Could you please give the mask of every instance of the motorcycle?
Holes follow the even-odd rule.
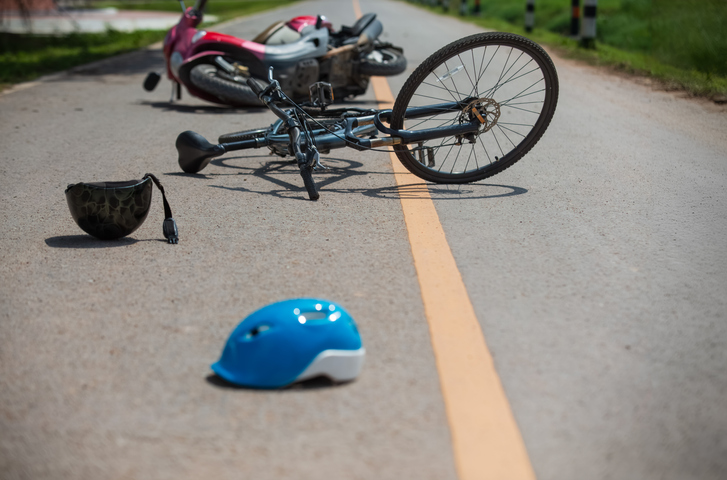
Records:
[[[267,86],[267,71],[274,66],[275,77],[284,92],[295,101],[304,101],[309,95],[309,86],[317,82],[330,83],[331,92],[336,101],[366,93],[370,76],[392,76],[403,72],[407,65],[402,49],[378,40],[384,28],[373,13],[365,14],[351,27],[343,26],[338,32],[324,16],[299,16],[288,21],[274,23],[250,41],[220,33],[196,29],[203,19],[203,11],[207,0],[200,0],[192,7],[185,7],[181,0],[183,12],[180,22],[168,31],[163,44],[167,76],[172,82],[173,89],[170,101],[181,98],[181,85],[185,86],[190,94],[210,102],[234,106],[250,106],[263,105],[247,84],[247,79],[253,77]],[[148,91],[154,90],[162,75],[151,71],[144,82],[144,88]]]

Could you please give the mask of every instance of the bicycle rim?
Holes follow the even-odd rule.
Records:
[[[391,127],[415,131],[443,127],[476,121],[481,124],[477,133],[458,137],[453,136],[424,141],[417,144],[394,146],[397,155],[407,169],[423,179],[439,183],[466,183],[486,178],[500,172],[515,163],[535,145],[549,125],[555,110],[558,94],[558,80],[554,65],[548,56],[538,45],[527,39],[513,34],[483,33],[464,38],[444,47],[424,61],[406,82],[397,99],[392,112]],[[435,105],[447,102],[463,102],[463,110],[441,111],[429,116],[420,118],[406,118],[406,108]]]

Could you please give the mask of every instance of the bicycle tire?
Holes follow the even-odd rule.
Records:
[[[414,130],[433,128],[473,121],[478,112],[485,121],[477,133],[468,137],[450,137],[424,141],[414,145],[395,145],[394,149],[400,161],[412,173],[425,180],[437,183],[467,183],[484,179],[501,172],[521,159],[539,140],[551,122],[557,103],[559,89],[557,73],[551,59],[539,45],[523,37],[513,34],[488,32],[465,37],[444,47],[425,60],[406,81],[399,94],[393,107],[390,124],[392,128]],[[406,108],[463,100],[470,99],[465,111],[442,111],[425,118],[406,119]]]
[[[303,177],[304,184],[309,196],[309,199],[313,201],[318,200],[320,196],[318,192],[316,187],[315,182],[312,177],[312,169],[306,165],[300,166],[300,172],[302,179]]]
[[[261,128],[259,129],[255,129],[243,131],[220,135],[218,138],[218,143],[229,143],[252,139],[262,137],[269,132],[270,128]]]
[[[392,76],[397,75],[405,71],[407,64],[406,58],[397,50],[389,48],[376,48],[373,52],[362,58],[359,67],[359,73],[363,75],[372,76]],[[374,54],[378,52],[378,56]]]
[[[263,105],[257,96],[247,85],[236,82],[220,76],[218,68],[214,65],[208,64],[200,64],[193,67],[190,72],[190,82],[199,89],[219,99],[225,104],[233,106],[261,106]]]

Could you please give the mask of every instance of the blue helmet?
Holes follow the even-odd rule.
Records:
[[[361,339],[353,318],[340,306],[327,300],[303,298],[282,301],[265,306],[246,317],[235,329],[229,337],[218,362],[210,366],[216,374],[231,383],[244,386],[262,388],[277,388],[299,381],[325,375],[335,382],[351,381],[360,373],[365,354]]]

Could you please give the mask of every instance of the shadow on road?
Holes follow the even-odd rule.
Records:
[[[283,391],[315,390],[318,389],[336,387],[342,386],[351,382],[337,383],[324,376],[321,376],[304,381],[295,383],[286,387],[280,388],[274,390]],[[266,392],[269,390],[241,386],[228,382],[222,378],[215,374],[210,374],[205,379],[209,384],[222,389],[239,390]]]
[[[130,75],[146,73],[152,71],[162,71],[165,67],[165,61],[163,53],[161,49],[157,50],[144,50],[136,51],[112,57],[72,68],[69,72],[71,75],[84,76],[117,75]]]
[[[161,241],[167,244],[167,240],[151,239],[145,239],[139,240],[128,237],[112,240],[101,240],[89,235],[71,235],[69,236],[59,236],[47,238],[44,242],[49,246],[55,248],[74,248],[81,249],[108,248],[123,247],[132,245],[138,242],[151,241]]]
[[[191,105],[178,103],[174,103],[166,101],[151,101],[143,100],[135,103],[138,105],[147,106],[164,111],[173,111],[179,113],[210,114],[220,115],[221,114],[242,114],[247,115],[259,113],[262,114],[269,110],[259,107],[237,108],[226,106],[210,104],[200,105]]]
[[[486,199],[506,197],[525,194],[528,190],[518,186],[477,183],[463,184],[441,184],[427,183],[412,175],[413,182],[401,185],[393,185],[377,188],[359,188],[355,187],[335,188],[337,183],[353,176],[376,175],[392,175],[390,170],[383,171],[365,170],[362,162],[340,158],[326,157],[321,161],[330,168],[315,172],[315,178],[319,191],[329,193],[360,194],[373,198],[393,200],[407,199],[412,200],[430,198],[439,200]],[[225,178],[243,176],[250,176],[263,179],[279,188],[268,190],[260,190],[242,186],[208,185],[213,188],[284,198],[308,201],[304,187],[294,160],[271,159],[266,155],[218,158],[212,161],[212,165],[232,170],[230,173],[187,174],[182,172],[169,172],[164,175],[180,176],[203,179]],[[247,166],[235,165],[228,162],[243,158],[257,164]]]

